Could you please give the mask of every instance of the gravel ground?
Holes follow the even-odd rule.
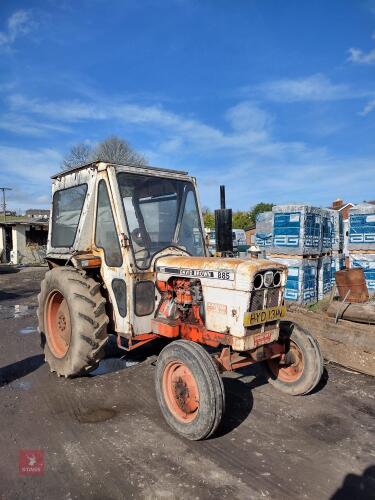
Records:
[[[375,498],[375,379],[328,364],[319,389],[309,396],[295,398],[281,394],[266,383],[260,367],[255,366],[224,378],[227,402],[227,411],[218,434],[205,442],[189,442],[173,433],[162,418],[154,392],[154,362],[162,344],[148,345],[140,353],[121,359],[118,352],[110,346],[107,356],[93,376],[71,380],[60,379],[50,373],[40,349],[36,318],[37,294],[45,269],[27,268],[20,270],[0,266],[0,409],[2,429],[0,433],[0,499],[95,499],[99,500],[132,498],[201,499],[233,498],[248,499],[356,499]],[[43,476],[25,476],[19,472],[19,457],[24,455],[23,450],[42,450],[44,466]]]

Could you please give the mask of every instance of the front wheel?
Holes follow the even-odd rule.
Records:
[[[201,345],[185,340],[177,340],[166,346],[160,354],[157,362],[156,377],[155,381],[157,398],[164,417],[168,424],[178,433],[190,440],[199,440],[207,438],[215,432],[221,420],[225,404],[223,383],[214,361]]]
[[[317,341],[307,332],[295,324],[291,323],[285,323],[281,331],[280,341],[284,342],[286,347],[286,352],[285,359],[276,358],[267,360],[266,364],[269,382],[282,392],[292,395],[303,395],[312,391],[320,381],[323,371],[323,358]]]

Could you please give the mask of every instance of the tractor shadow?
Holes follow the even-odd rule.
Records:
[[[240,370],[229,376],[224,375],[222,378],[225,392],[226,404],[226,409],[222,420],[217,432],[215,433],[215,437],[221,437],[231,432],[242,424],[252,411],[254,400],[252,390],[268,383],[260,366],[254,365]],[[244,381],[250,376],[255,377],[250,381]]]
[[[252,410],[254,401],[252,391],[257,388],[268,384],[265,368],[259,363],[239,370],[231,374],[224,374],[222,378],[225,392],[226,404],[226,409],[221,423],[214,437],[221,437],[231,432],[242,424],[250,414]],[[320,381],[314,389],[304,397],[308,397],[321,391],[327,385],[329,378],[328,370],[325,367]],[[248,377],[253,377],[251,381],[247,381]]]
[[[116,342],[116,338],[114,335],[110,335],[109,340],[105,347],[105,353],[103,358],[96,369],[88,373],[87,377],[96,377],[120,371],[124,369],[144,363],[155,363],[160,352],[167,343],[164,339],[159,339],[144,345],[138,349],[131,351],[126,351],[118,348]]]
[[[21,269],[17,267],[7,264],[1,265],[0,263],[0,274],[9,274],[16,273],[20,272]]]
[[[29,374],[38,369],[42,365],[44,364],[44,356],[41,354],[35,355],[5,366],[0,369],[0,387],[7,385],[14,381],[24,377]]]
[[[322,376],[319,382],[316,386],[311,392],[307,394],[307,396],[315,394],[321,391],[327,384],[329,379],[329,375],[327,370],[325,366],[323,370]]]
[[[369,500],[374,498],[375,486],[375,465],[371,465],[363,471],[362,475],[359,475],[352,473],[347,474],[341,487],[331,496],[330,500],[350,500],[354,499],[359,500]]]

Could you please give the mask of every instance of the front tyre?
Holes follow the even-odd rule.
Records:
[[[317,341],[314,337],[299,326],[292,323],[285,323],[281,331],[280,341],[284,342],[286,347],[286,355],[283,362],[280,358],[270,359],[266,361],[269,382],[278,389],[286,394],[295,395],[303,395],[312,391],[320,381],[323,371],[323,358]]]
[[[164,417],[170,427],[184,437],[190,440],[199,440],[207,438],[215,432],[221,420],[225,406],[224,387],[217,367],[212,358],[202,346],[193,342],[184,340],[177,340],[166,346],[159,355],[157,363],[155,384],[157,398]]]
[[[84,374],[96,367],[103,354],[103,348],[108,338],[107,331],[108,318],[105,311],[105,300],[100,293],[100,284],[83,272],[71,267],[57,267],[47,272],[41,284],[41,291],[38,297],[39,306],[38,311],[39,329],[44,349],[45,359],[48,363],[51,371],[55,372],[60,376],[71,377]]]

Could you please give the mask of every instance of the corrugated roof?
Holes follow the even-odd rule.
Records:
[[[49,226],[49,222],[40,220],[41,221],[35,220],[25,220],[19,221],[21,220],[15,220],[7,219],[6,221],[2,220],[0,220],[0,225],[12,225],[10,226],[17,225],[22,225],[39,226],[43,226],[47,227]]]

